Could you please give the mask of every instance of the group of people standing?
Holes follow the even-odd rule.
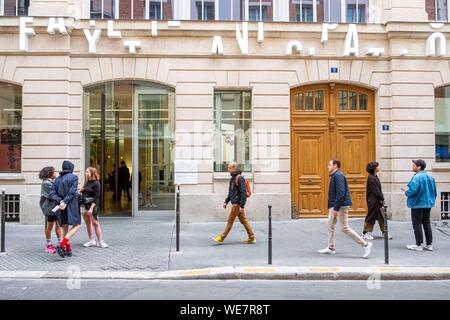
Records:
[[[42,181],[41,190],[40,206],[42,211],[46,218],[47,224],[45,231],[46,241],[46,251],[50,253],[56,253],[63,258],[72,256],[72,250],[70,241],[81,228],[81,215],[86,224],[89,241],[82,245],[85,247],[96,246],[107,248],[108,246],[103,240],[102,233],[98,218],[98,214],[100,207],[100,195],[101,189],[99,180],[99,176],[96,169],[92,167],[87,168],[85,172],[85,180],[84,184],[80,190],[78,190],[78,177],[73,173],[74,169],[74,164],[67,160],[62,163],[62,170],[57,178],[55,167],[45,167],[39,172],[39,177]],[[54,227],[58,240],[58,244],[54,246],[51,240],[51,232]],[[94,240],[93,230],[97,237],[97,241]]]
[[[377,175],[381,170],[380,166],[378,162],[371,162],[367,165],[366,169],[369,174],[366,186],[366,197],[368,213],[365,219],[362,236],[358,235],[348,224],[348,213],[349,209],[352,204],[348,184],[345,176],[340,169],[342,163],[338,160],[331,160],[328,165],[330,180],[328,199],[329,216],[328,217],[328,246],[324,249],[317,251],[322,254],[335,254],[334,230],[337,219],[340,223],[342,231],[364,248],[363,258],[367,258],[370,255],[372,244],[366,240],[374,240],[372,233],[374,226],[377,221],[383,234],[385,233],[384,226],[385,218],[381,210],[384,205],[384,197],[381,184]],[[407,189],[401,188],[407,198],[407,207],[411,209],[411,217],[416,243],[412,245],[407,245],[406,248],[415,251],[433,251],[431,226],[430,217],[431,208],[435,207],[435,202],[437,195],[435,179],[425,171],[426,163],[422,158],[417,160],[412,160],[412,169],[414,175],[407,185]],[[423,229],[425,232],[425,244],[423,241]],[[388,234],[390,240],[392,236]]]
[[[374,239],[372,233],[375,224],[377,221],[384,236],[384,217],[382,210],[385,201],[380,180],[377,175],[381,170],[379,163],[374,161],[367,164],[366,170],[368,174],[366,189],[366,198],[368,211],[364,224],[362,235],[360,235],[351,228],[348,223],[348,216],[352,201],[347,179],[341,169],[341,161],[337,159],[329,160],[328,167],[330,178],[328,196],[328,218],[327,222],[328,238],[328,247],[317,251],[322,254],[335,254],[335,225],[339,221],[342,231],[363,248],[363,259],[370,255],[373,244],[368,241]],[[412,160],[412,170],[415,174],[407,185],[408,190],[402,189],[407,198],[407,205],[411,210],[411,215],[416,243],[412,245],[406,245],[407,249],[415,251],[433,251],[430,215],[431,210],[435,205],[437,195],[435,179],[425,171],[426,163],[423,159]],[[243,242],[249,244],[256,243],[256,238],[244,211],[244,207],[249,196],[247,183],[236,162],[229,162],[228,171],[231,175],[229,183],[228,194],[223,205],[224,210],[230,201],[232,206],[225,229],[220,235],[212,238],[216,243],[222,244],[230,231],[236,218],[241,222],[246,230],[248,238]],[[425,233],[425,244],[423,240],[423,229]],[[392,240],[391,234],[386,235]]]

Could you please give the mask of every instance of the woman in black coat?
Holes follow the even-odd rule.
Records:
[[[366,194],[366,198],[368,210],[368,213],[365,220],[364,228],[362,238],[368,240],[373,240],[374,238],[372,234],[373,228],[377,220],[381,230],[384,235],[384,218],[381,211],[384,201],[384,196],[382,190],[380,181],[377,175],[380,171],[380,167],[378,162],[371,162],[367,165],[366,170],[369,174],[367,179]]]

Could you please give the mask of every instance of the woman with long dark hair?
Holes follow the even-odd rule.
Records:
[[[56,212],[54,209],[59,203],[53,199],[55,192],[53,181],[56,177],[55,167],[48,166],[43,168],[39,174],[39,178],[42,180],[41,189],[40,206],[46,220],[45,236],[46,238],[46,252],[53,254],[57,252],[51,241],[51,234],[54,226],[55,228],[55,232],[58,239],[58,244],[61,240],[61,229],[57,222],[57,217]]]
[[[100,196],[101,188],[97,171],[95,167],[88,167],[85,172],[85,185],[81,188],[80,207],[80,211],[86,224],[89,241],[82,245],[85,247],[96,246],[104,248],[109,247],[103,240],[98,218],[98,214],[100,207]],[[97,243],[94,239],[93,228],[97,237]]]
[[[367,217],[366,215],[362,238],[366,240],[373,240],[374,238],[372,234],[373,229],[376,221],[378,221],[379,226],[384,235],[384,218],[381,209],[384,203],[384,197],[381,186],[381,183],[377,175],[381,170],[378,162],[373,161],[367,164],[366,170],[369,174],[367,179],[366,192],[366,198],[368,210]]]

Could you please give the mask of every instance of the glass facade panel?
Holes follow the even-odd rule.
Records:
[[[340,90],[339,92],[340,106],[340,110],[344,111],[348,109],[348,102],[347,95],[347,91]]]
[[[315,92],[315,110],[319,110],[317,111],[323,110],[323,93],[322,91],[319,91]]]
[[[368,110],[368,96],[364,94],[359,94],[359,109],[364,111]]]
[[[215,18],[215,0],[191,0],[191,19],[194,20],[214,20]]]
[[[445,87],[437,88],[435,91],[435,125],[436,157],[436,162],[450,162],[450,85]]]
[[[4,83],[0,83],[0,166],[0,172],[21,172],[21,167],[22,119],[22,88],[15,85]]]
[[[368,14],[368,0],[345,0],[346,18],[346,22],[349,23],[363,23],[367,22]]]
[[[350,106],[350,110],[358,110],[358,104],[357,100],[358,94],[355,92],[350,92],[349,99]]]
[[[249,14],[248,20],[251,21],[272,21],[273,19],[273,13],[272,0],[249,0],[249,6],[248,10]]]
[[[245,5],[243,0],[219,0],[219,19],[222,20],[228,20],[239,21],[242,19],[244,6]]]
[[[448,6],[447,0],[437,0],[436,3],[436,20],[439,21],[448,21],[448,10],[447,6]]]
[[[341,22],[341,0],[324,0],[323,3],[323,10],[324,22],[334,23],[338,23]]]
[[[114,19],[115,17],[115,0],[91,0],[90,3],[90,18],[93,19]],[[127,1],[131,3],[131,0]],[[130,7],[131,9],[131,5],[130,3]]]
[[[173,118],[173,106],[174,98],[173,91],[141,81],[116,81],[86,88],[84,95],[84,105],[83,125],[85,144],[85,166],[92,166],[97,168],[100,174],[102,190],[102,215],[109,215],[130,216],[132,209],[132,200],[135,199],[139,210],[173,210],[174,200],[172,148]],[[133,167],[137,169],[137,182],[133,184]]]
[[[214,155],[215,159],[214,164],[214,168],[216,172],[227,172],[227,162],[235,161],[243,171],[251,171],[251,125],[252,121],[251,102],[251,93],[246,91],[215,91],[214,116],[214,123],[215,129],[214,142]]]

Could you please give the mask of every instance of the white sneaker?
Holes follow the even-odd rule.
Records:
[[[413,251],[423,251],[423,250],[422,246],[412,245],[407,245],[406,248]]]
[[[97,244],[95,240],[91,240],[83,244],[83,247],[87,247],[96,246]]]
[[[369,232],[366,233],[361,236],[364,240],[374,240],[374,239],[373,235]]]
[[[99,247],[104,248],[108,248],[108,246],[103,240],[99,242],[98,245]]]
[[[323,254],[334,254],[336,253],[335,249],[333,250],[328,247],[327,248],[319,250],[318,249],[318,253]]]
[[[388,239],[390,240],[394,239],[393,238],[389,232],[388,233]],[[384,237],[384,232],[383,234],[383,239]]]
[[[370,255],[373,244],[369,242],[368,241],[367,246],[364,247],[364,251],[363,258],[366,258]]]
[[[429,251],[433,251],[433,246],[431,245],[423,245],[423,250]]]

